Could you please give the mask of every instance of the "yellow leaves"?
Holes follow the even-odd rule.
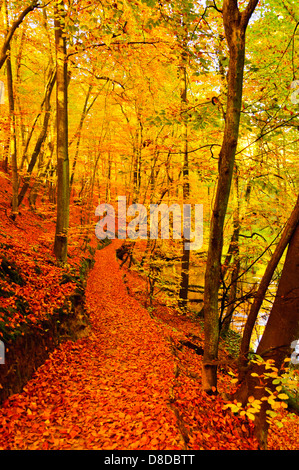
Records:
[[[254,372],[250,374],[252,375],[250,376],[255,377],[259,377],[259,374],[258,374]]]
[[[255,420],[255,415],[251,413],[251,412],[247,410],[248,411],[243,411],[242,415],[243,414],[246,415],[248,418],[249,419],[253,421]]]
[[[278,371],[279,370],[275,367],[274,366],[274,361],[272,360],[267,360],[265,363],[265,368],[266,370],[270,369],[274,371]]]
[[[289,385],[292,380],[292,372],[286,369],[286,373],[279,373],[279,370],[275,366],[275,362],[272,360],[265,361],[261,358],[257,356],[252,362],[258,365],[257,371],[252,372],[251,376],[259,379],[259,384],[258,382],[255,389],[264,390],[264,395],[261,399],[260,404],[254,400],[254,397],[249,397],[248,402],[251,407],[247,409],[247,413],[250,413],[260,409],[260,405],[262,402],[266,402],[268,407],[272,407],[265,412],[268,414],[267,421],[272,423],[277,414],[278,410],[288,409],[287,401],[289,397],[285,390],[292,390],[295,384]],[[282,427],[283,424],[274,422],[279,426],[277,427]],[[268,386],[264,385],[268,383]]]
[[[278,394],[278,398],[282,400],[288,400],[289,397],[288,396],[286,393],[280,393],[282,394]]]
[[[256,414],[260,411],[261,405],[261,400],[257,399],[256,400],[254,396],[249,396],[248,399],[248,403],[247,407],[243,410],[241,411],[240,415],[243,416],[247,416],[250,420],[254,420],[255,418],[255,414]]]
[[[253,400],[255,401],[251,403],[251,406],[247,411],[254,413],[258,412],[260,410],[261,406],[261,401],[259,400]]]
[[[275,371],[265,374],[265,376],[270,378],[274,378],[278,377],[278,372],[276,371]]]
[[[230,408],[233,413],[239,413],[239,412],[242,407],[242,403],[236,401],[235,399],[234,403],[230,403],[223,406],[223,408],[224,410]]]
[[[230,408],[232,412],[236,414],[240,414],[240,416],[245,416],[249,419],[253,421],[255,420],[255,414],[259,411],[260,407],[260,400],[255,400],[254,397],[249,397],[250,399],[250,405],[247,409],[242,407],[242,403],[236,400],[232,403],[227,404],[223,406],[223,409],[227,409]]]
[[[277,415],[277,413],[275,411],[271,410],[266,410],[266,414],[272,418],[276,417]]]
[[[274,391],[266,387],[265,390],[265,395],[261,399],[257,399],[252,395],[247,398],[247,404],[244,408],[241,403],[236,400],[232,403],[224,405],[223,409],[230,409],[234,413],[247,418],[252,421],[255,421],[255,416],[259,413],[261,409],[262,403],[266,401],[271,407],[271,409],[266,411],[269,420],[277,416],[277,410],[283,409],[288,407],[287,403],[283,400],[288,400],[288,395],[280,390],[282,390],[282,386],[278,386]],[[258,377],[260,375],[256,374]]]
[[[237,378],[235,373],[231,371],[228,372],[228,374],[233,378],[229,381],[233,384],[238,382],[238,378]]]
[[[272,396],[267,399],[267,400],[273,410],[276,410],[280,408],[280,403],[275,400],[275,397]]]

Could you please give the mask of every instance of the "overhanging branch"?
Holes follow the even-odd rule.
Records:
[[[16,30],[20,25],[28,14],[36,8],[39,7],[39,2],[38,0],[34,0],[28,7],[23,10],[19,16],[16,21],[14,21],[8,32],[4,41],[3,48],[2,46],[0,57],[0,69],[1,69],[5,62],[7,58],[7,52],[8,52],[11,40]]]

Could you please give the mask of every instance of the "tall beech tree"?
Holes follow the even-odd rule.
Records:
[[[11,149],[12,147],[11,154],[12,178],[12,187],[13,191],[12,196],[12,205],[11,218],[14,220],[18,214],[18,195],[19,177],[18,172],[17,149],[16,122],[15,111],[15,103],[13,87],[13,77],[11,60],[10,53],[11,49],[9,45],[8,52],[9,56],[7,59],[7,84],[9,104],[10,115],[11,129]]]
[[[190,194],[189,171],[188,137],[188,100],[187,65],[188,61],[187,48],[187,36],[183,29],[186,28],[182,19],[181,21],[181,28],[183,31],[182,37],[177,38],[180,40],[182,49],[179,72],[180,74],[180,88],[182,116],[182,122],[183,164],[183,199],[187,204]],[[179,306],[184,310],[187,306],[188,296],[189,278],[190,250],[184,248],[184,243],[183,246],[183,252],[181,262],[181,276],[179,296]],[[188,243],[189,239],[184,242]]]
[[[69,168],[68,145],[68,96],[67,92],[68,82],[67,51],[64,27],[65,19],[64,2],[62,1],[55,3],[54,16],[56,55],[56,110],[57,118],[56,122],[57,130],[57,214],[54,250],[56,258],[59,263],[65,263],[67,259],[68,231],[69,223]]]
[[[17,147],[16,120],[13,75],[11,55],[11,45],[10,41],[6,40],[5,56],[7,73],[7,84],[8,96],[10,119],[10,130],[11,134],[10,138],[11,144],[11,156],[12,178],[12,208],[10,216],[14,221],[18,214],[18,199],[17,199],[19,180],[18,170]],[[7,32],[7,37],[9,36],[9,32],[13,29],[9,28],[8,9],[8,5],[6,1],[4,5],[6,22]]]
[[[219,156],[219,174],[215,198],[210,225],[210,235],[205,277],[204,302],[204,325],[205,339],[203,363],[202,384],[204,390],[209,393],[217,389],[217,365],[219,334],[218,295],[221,277],[221,260],[223,245],[223,229],[225,217],[227,210],[238,140],[242,98],[245,54],[245,40],[247,25],[258,3],[258,0],[250,0],[244,10],[240,11],[237,0],[224,0],[222,13],[225,35],[229,51],[228,84],[226,116],[223,140]]]

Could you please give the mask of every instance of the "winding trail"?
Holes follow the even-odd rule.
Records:
[[[253,426],[223,409],[224,403],[220,395],[208,396],[201,391],[201,358],[190,348],[177,348],[176,342],[186,338],[188,334],[200,335],[200,327],[197,322],[188,324],[177,318],[167,324],[151,317],[148,312],[127,292],[115,251],[121,242],[115,239],[110,245],[97,252],[95,265],[89,275],[86,292],[86,307],[90,314],[91,326],[87,336],[76,341],[67,341],[61,344],[38,369],[21,394],[12,395],[0,409],[0,450],[198,450],[257,450],[257,443],[253,437]],[[269,450],[296,450],[299,427],[298,420],[289,420],[282,429],[273,426],[269,439]],[[231,378],[227,373],[219,376],[222,389],[229,387]]]
[[[116,240],[107,247],[97,252],[95,265],[89,275],[86,293],[86,300],[92,323],[90,335],[75,342],[68,341],[55,350],[26,386],[22,394],[12,396],[0,411],[0,425],[2,429],[0,440],[0,449],[118,449],[122,450],[137,449],[184,449],[184,444],[174,413],[169,405],[170,392],[174,378],[174,360],[162,326],[152,319],[147,311],[127,293],[115,254],[115,250],[120,242]]]

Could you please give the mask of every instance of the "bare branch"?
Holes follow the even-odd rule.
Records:
[[[0,59],[0,69],[1,69],[5,62],[7,58],[7,52],[8,52],[11,40],[16,30],[20,25],[28,14],[40,5],[38,0],[34,0],[28,7],[23,10],[19,16],[16,21],[14,21],[7,34],[2,48],[1,50]]]
[[[260,0],[249,0],[249,1],[246,8],[241,14],[241,25],[242,25],[245,30],[251,17],[259,1]]]

